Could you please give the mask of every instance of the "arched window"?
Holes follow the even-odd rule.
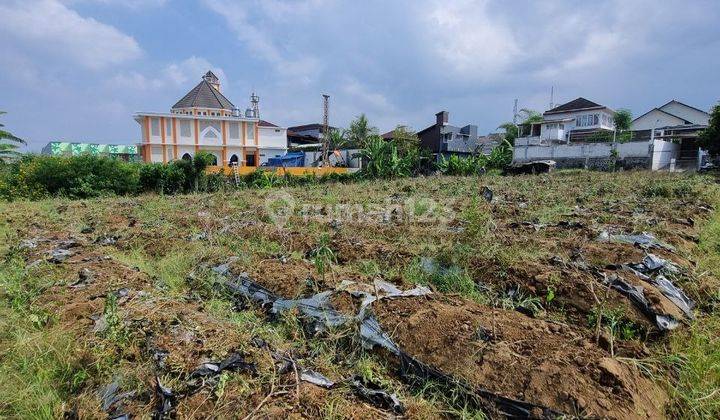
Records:
[[[184,153],[186,154],[183,154],[182,159],[185,160],[190,161],[192,160],[192,156],[188,153]]]
[[[230,157],[229,163],[231,166],[236,165],[238,165],[239,161],[238,155],[234,154]]]

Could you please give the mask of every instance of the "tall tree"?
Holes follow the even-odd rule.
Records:
[[[371,126],[365,114],[362,114],[351,122],[348,131],[348,139],[355,147],[364,148],[372,135],[377,135],[378,131],[376,127]]]
[[[4,163],[9,161],[19,156],[19,152],[16,150],[18,146],[26,144],[24,140],[3,129],[4,125],[0,123],[0,162]],[[0,111],[0,116],[7,112]]]
[[[720,104],[713,107],[708,127],[701,132],[697,143],[702,149],[707,150],[711,157],[716,157],[720,156]]]
[[[626,109],[618,109],[614,114],[614,124],[617,130],[621,131],[629,130],[631,126],[632,120],[632,114],[630,110]]]

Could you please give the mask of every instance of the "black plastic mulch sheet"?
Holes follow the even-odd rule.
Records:
[[[474,387],[418,360],[402,350],[382,329],[373,315],[363,306],[357,316],[347,316],[333,309],[328,301],[334,291],[323,292],[305,299],[290,300],[281,298],[254,282],[247,276],[232,277],[227,271],[222,274],[229,280],[224,284],[233,296],[255,301],[270,309],[271,313],[278,313],[295,307],[312,322],[317,332],[325,328],[342,325],[351,321],[359,324],[359,335],[363,346],[367,348],[378,346],[387,350],[399,358],[400,376],[410,383],[433,381],[447,388],[452,388],[455,393],[463,396],[466,402],[481,407],[487,412],[515,418],[555,418],[563,415],[562,413],[536,404],[504,397],[486,389]],[[393,406],[393,402],[387,400],[382,403]]]
[[[669,261],[650,253],[648,253],[643,259],[641,263],[631,264],[626,265],[626,268],[634,272],[642,279],[656,286],[661,292],[666,297],[678,307],[685,315],[690,320],[694,319],[693,309],[695,308],[695,302],[691,299],[678,287],[673,284],[667,277],[672,275],[677,274],[682,270],[670,261]]]
[[[155,419],[163,419],[172,417],[174,411],[178,400],[187,396],[192,395],[197,392],[203,387],[207,385],[215,386],[218,383],[221,373],[225,371],[231,371],[236,372],[241,371],[256,375],[257,371],[254,363],[246,362],[244,357],[240,354],[236,353],[232,353],[222,361],[204,363],[198,368],[188,374],[182,391],[177,392],[162,384],[160,378],[156,376],[156,387],[155,391],[157,399],[157,403],[153,417]]]

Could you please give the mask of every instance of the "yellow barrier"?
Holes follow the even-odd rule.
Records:
[[[259,169],[263,171],[273,172],[278,175],[290,174],[291,175],[297,176],[313,174],[319,176],[335,173],[341,174],[348,173],[348,168],[338,167],[289,167],[285,168],[279,167],[255,167],[246,166],[237,168],[239,175],[247,175],[252,173]],[[213,174],[222,172],[226,175],[230,176],[233,175],[234,171],[233,167],[227,166],[211,166],[206,169],[207,173]]]

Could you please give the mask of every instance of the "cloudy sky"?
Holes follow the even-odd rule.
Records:
[[[29,141],[30,149],[37,151],[49,140],[135,143],[141,132],[131,115],[138,111],[166,111],[211,69],[220,76],[225,94],[239,108],[246,108],[251,90],[259,93],[262,118],[284,126],[321,121],[321,93],[331,94],[331,124],[345,127],[354,116],[364,112],[382,132],[402,123],[420,130],[433,122],[436,111],[449,110],[451,124],[477,124],[481,133],[494,131],[499,124],[512,118],[513,99],[517,98],[521,107],[543,111],[549,107],[551,86],[555,87],[555,104],[581,96],[614,108],[629,108],[637,116],[674,98],[706,110],[720,99],[720,0],[685,0],[541,1],[443,0],[0,0],[0,110],[9,112],[0,119],[11,131]]]

